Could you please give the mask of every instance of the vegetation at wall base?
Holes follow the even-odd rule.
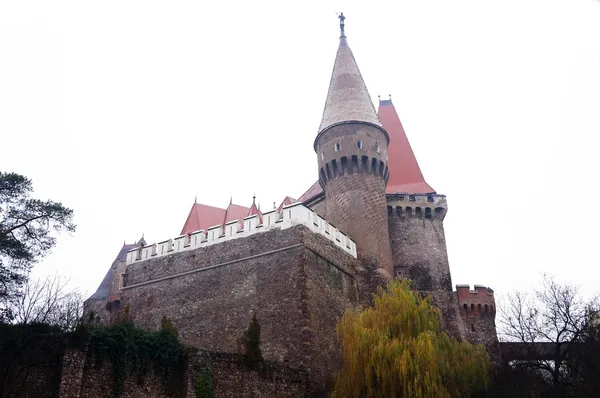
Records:
[[[245,361],[246,365],[250,368],[254,368],[263,361],[262,352],[260,346],[260,324],[259,324],[255,314],[254,314],[248,328],[244,334],[244,341],[246,353],[245,357]]]
[[[113,385],[113,393],[114,397],[120,397],[123,392],[126,376],[136,376],[141,383],[152,366],[154,374],[163,379],[165,391],[170,391],[173,378],[180,374],[186,360],[186,348],[179,340],[177,331],[167,319],[163,317],[162,328],[158,331],[148,331],[140,329],[130,322],[125,322],[110,326],[96,325],[82,325],[88,330],[74,333],[78,342],[82,341],[82,336],[88,336],[88,354],[100,365],[107,360],[112,363]]]
[[[456,341],[441,330],[439,310],[433,305],[430,297],[422,297],[412,290],[410,281],[391,281],[385,289],[380,287],[374,297],[374,307],[363,309],[348,309],[338,324],[337,331],[342,343],[344,367],[336,376],[332,397],[448,397],[455,396],[466,397],[481,394],[488,387],[489,371],[489,359],[484,347]]]
[[[200,371],[196,377],[195,386],[195,392],[197,398],[212,398],[214,394],[213,391],[213,380],[211,367],[207,366]]]

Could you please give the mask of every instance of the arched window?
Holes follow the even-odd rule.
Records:
[[[464,304],[463,307],[463,311],[465,316],[469,315],[468,314],[468,308],[467,304]]]
[[[335,151],[338,152],[341,150],[341,145],[339,142],[335,144]]]
[[[430,219],[432,215],[432,213],[431,208],[427,207],[425,210],[425,218],[426,218]]]
[[[391,217],[389,218],[393,217],[393,213],[392,206],[387,206],[388,217]]]
[[[396,215],[397,217],[401,217],[402,215],[402,207],[400,206],[396,206]]]
[[[481,316],[482,314],[482,308],[481,304],[478,304],[477,308],[478,314],[476,315]]]
[[[379,153],[381,152],[381,148],[379,142],[376,142],[376,149],[375,147],[376,153],[380,154]]]
[[[485,304],[484,309],[485,316],[486,315],[490,314],[489,313],[489,308],[488,304]]]
[[[356,145],[359,150],[362,149],[363,146],[362,141],[358,140],[356,143]]]

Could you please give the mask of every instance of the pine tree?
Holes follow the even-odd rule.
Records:
[[[342,343],[344,367],[337,375],[332,397],[469,397],[486,389],[488,383],[489,359],[483,346],[475,346],[454,340],[441,330],[439,309],[433,306],[430,297],[423,298],[412,290],[409,281],[391,281],[385,290],[381,286],[374,298],[374,306],[366,309],[348,309],[338,324],[337,331]]]

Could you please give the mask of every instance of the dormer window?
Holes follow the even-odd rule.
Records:
[[[338,152],[341,150],[341,146],[339,142],[335,144],[335,151]]]

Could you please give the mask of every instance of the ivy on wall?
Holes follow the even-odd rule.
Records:
[[[98,367],[107,360],[112,363],[113,389],[113,395],[118,398],[122,395],[126,378],[129,376],[137,378],[138,382],[142,382],[150,369],[164,381],[165,392],[173,389],[174,382],[183,372],[186,361],[186,347],[180,342],[177,331],[168,318],[163,317],[160,330],[156,331],[150,331],[139,329],[130,321],[126,320],[121,323],[109,326],[99,325],[84,325],[74,333],[72,340],[72,346],[87,342],[88,354],[95,362]]]
[[[205,367],[200,371],[196,377],[195,386],[195,392],[197,398],[213,398],[213,380],[212,371],[210,367]]]

